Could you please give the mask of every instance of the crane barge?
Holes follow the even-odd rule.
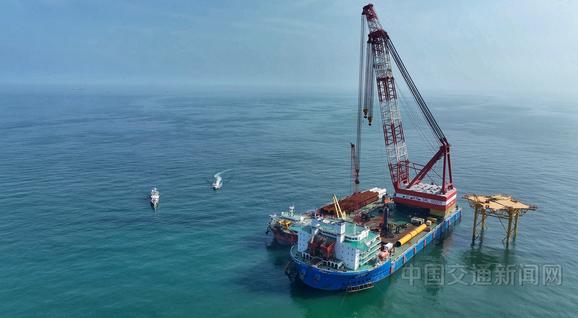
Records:
[[[455,224],[461,220],[461,210],[456,207],[457,190],[453,183],[449,142],[423,99],[387,33],[382,27],[372,4],[368,4],[362,9],[359,75],[359,87],[356,143],[351,145],[351,174],[353,182],[354,195],[359,194],[361,145],[361,128],[364,118],[370,126],[373,121],[373,102],[376,94],[378,100],[389,173],[394,189],[393,204],[382,202],[383,222],[381,231],[376,232],[364,225],[347,218],[335,196],[333,200],[336,218],[314,218],[309,223],[293,227],[297,235],[297,243],[289,250],[292,261],[286,269],[286,274],[293,280],[299,280],[311,287],[326,290],[343,290],[351,292],[367,289],[399,269],[434,240],[440,238]],[[393,63],[398,69],[438,146],[428,163],[418,164],[409,160],[405,134],[398,99],[398,92],[393,74]],[[443,162],[441,176],[434,169],[439,162]],[[367,41],[364,41],[366,23],[368,27]],[[433,181],[428,183],[425,178]]]

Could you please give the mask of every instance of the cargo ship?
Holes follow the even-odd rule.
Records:
[[[359,193],[360,158],[362,123],[366,121],[371,127],[373,119],[373,103],[377,94],[389,174],[393,187],[392,202],[384,202],[370,212],[356,214],[351,220],[339,205],[346,207],[345,203],[339,203],[334,197],[334,204],[321,209],[325,217],[312,219],[309,224],[295,227],[294,231],[297,235],[297,242],[290,250],[291,262],[286,269],[286,273],[293,281],[298,280],[316,289],[357,291],[373,287],[374,283],[394,273],[434,240],[439,238],[461,219],[462,212],[457,206],[457,189],[453,183],[450,144],[421,95],[399,55],[389,35],[382,27],[372,4],[368,4],[362,9],[361,22],[360,61],[356,143],[351,145],[351,177],[355,194],[359,202],[372,201],[371,195]],[[395,64],[422,115],[413,117],[422,138],[429,136],[421,126],[426,126],[434,139],[425,150],[435,152],[425,164],[410,161],[401,117],[400,106],[409,107],[410,100],[398,100],[398,92],[393,70]],[[370,227],[370,220],[378,218],[381,210],[381,221],[376,222],[379,226]]]
[[[297,243],[290,250],[291,262],[285,271],[292,281],[299,280],[311,287],[329,291],[343,291],[352,292],[359,291],[373,287],[375,283],[387,277],[399,269],[434,241],[438,239],[454,225],[461,220],[461,209],[456,209],[445,218],[430,217],[426,218],[416,217],[411,217],[411,222],[406,223],[400,219],[393,218],[392,222],[388,224],[386,233],[379,233],[372,231],[367,227],[359,225],[351,221],[337,219],[323,218],[314,219],[310,224],[302,226],[297,230],[298,236]],[[404,214],[396,210],[393,214]]]

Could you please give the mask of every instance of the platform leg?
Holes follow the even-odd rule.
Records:
[[[516,239],[518,231],[518,225],[519,213],[517,213],[515,214],[514,223],[514,240]]]
[[[473,228],[472,239],[472,243],[474,243],[476,238],[476,231],[477,223],[478,213],[478,209],[477,205],[474,209],[474,219]]]
[[[508,224],[506,236],[506,247],[508,247],[512,231],[512,226],[513,216],[511,211],[509,211]]]

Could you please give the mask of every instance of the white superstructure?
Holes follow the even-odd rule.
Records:
[[[366,227],[359,226],[353,223],[340,220],[320,219],[314,219],[309,226],[302,227],[298,232],[297,250],[301,253],[304,258],[313,258],[310,253],[309,248],[309,243],[315,239],[315,236],[322,236],[325,240],[335,241],[335,248],[333,258],[322,260],[329,264],[343,264],[347,269],[355,270],[375,258],[380,246],[380,239],[378,235],[372,232]]]

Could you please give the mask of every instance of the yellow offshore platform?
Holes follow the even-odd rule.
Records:
[[[486,221],[488,216],[497,218],[503,226],[502,219],[508,220],[507,227],[504,227],[507,236],[503,240],[507,248],[511,239],[515,239],[517,235],[519,217],[523,215],[528,211],[532,210],[536,210],[536,206],[525,204],[509,196],[500,194],[490,195],[467,194],[464,197],[470,204],[474,210],[474,223],[472,235],[472,242],[474,242],[486,227]],[[479,216],[481,216],[481,220],[477,221]]]

